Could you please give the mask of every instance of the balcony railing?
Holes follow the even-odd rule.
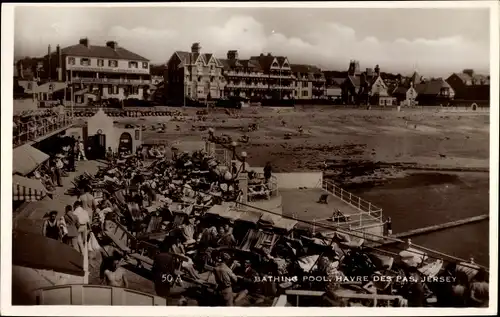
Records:
[[[270,74],[269,77],[272,78],[286,78],[293,79],[293,76],[290,74]]]
[[[107,83],[112,84],[150,84],[152,80],[138,79],[121,79],[99,78],[91,78],[73,77],[71,81],[74,83],[88,83],[95,84],[93,83],[100,84],[98,83],[105,84]]]
[[[253,89],[251,88],[258,89],[267,89],[268,87],[267,85],[263,84],[244,84],[240,83],[240,84],[229,83],[225,85],[228,88],[240,88]]]
[[[274,85],[270,85],[270,88],[273,89],[289,90],[293,90],[296,88],[293,86]]]
[[[53,132],[66,127],[70,126],[73,122],[71,117],[64,115],[54,116],[46,118],[42,118],[38,120],[34,120],[24,123],[15,123],[13,131],[13,143],[14,147],[22,145],[28,142],[45,136]]]
[[[224,75],[228,76],[247,77],[267,77],[266,75],[262,73],[252,72],[244,72],[232,71],[228,71],[224,73],[226,74]]]

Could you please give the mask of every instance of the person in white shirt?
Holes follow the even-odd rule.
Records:
[[[83,254],[84,246],[84,242],[87,238],[86,236],[90,229],[90,218],[88,212],[82,208],[82,202],[78,200],[74,204],[74,209],[73,214],[77,217],[78,231],[77,242],[80,250]]]
[[[80,158],[81,156],[84,161],[88,160],[87,159],[85,155],[85,151],[84,144],[80,139],[78,142],[78,150],[77,159],[79,162]]]

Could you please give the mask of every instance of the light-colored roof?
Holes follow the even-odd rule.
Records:
[[[13,149],[13,174],[19,174],[24,176],[32,172],[44,162],[49,159],[49,155],[48,155],[33,147],[30,145],[26,144]]]

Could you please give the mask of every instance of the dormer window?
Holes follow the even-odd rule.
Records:
[[[90,59],[88,58],[81,58],[80,61],[80,65],[83,66],[90,66]]]

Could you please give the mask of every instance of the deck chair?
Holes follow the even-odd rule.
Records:
[[[113,245],[115,245],[121,252],[124,256],[136,260],[136,267],[143,267],[145,263],[147,266],[152,267],[154,261],[149,257],[145,255],[145,254],[154,256],[159,248],[152,244],[148,243],[144,241],[140,241],[121,224],[117,222],[114,222],[116,225],[114,229],[104,231],[104,234],[111,239]]]

